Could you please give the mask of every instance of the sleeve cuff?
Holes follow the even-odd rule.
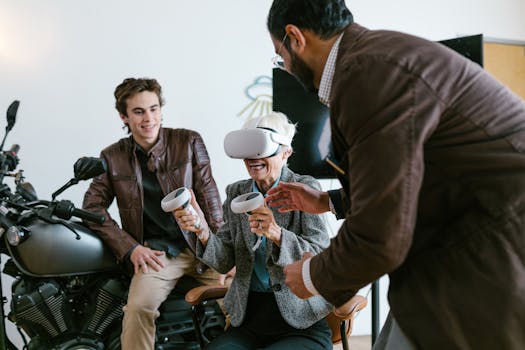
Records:
[[[337,212],[330,196],[329,197],[329,208],[331,213],[337,216]]]
[[[310,274],[310,264],[311,258],[309,258],[303,263],[302,268],[302,274],[303,282],[306,288],[311,294],[316,295],[321,294],[317,291],[312,282]]]

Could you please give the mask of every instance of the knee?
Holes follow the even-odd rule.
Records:
[[[159,306],[156,302],[155,304],[151,298],[128,298],[127,304],[124,308],[124,312],[130,315],[143,316],[152,316],[155,318],[159,316],[158,308]]]

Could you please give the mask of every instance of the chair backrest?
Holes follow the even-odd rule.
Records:
[[[337,344],[344,340],[345,341],[350,335],[352,331],[354,318],[359,311],[366,307],[367,303],[367,299],[360,295],[354,295],[348,302],[337,308],[336,308],[325,318],[332,332],[332,343]],[[344,332],[342,332],[341,326],[341,322],[345,322]]]
[[[345,343],[344,349],[348,348],[347,343],[347,338],[351,333],[355,314],[367,306],[367,299],[360,295],[354,295],[348,302],[337,308],[334,308],[332,312],[325,318],[332,332],[332,343],[336,344],[341,342]],[[224,297],[229,287],[221,286],[201,286],[193,289],[187,293],[185,298],[187,302],[193,306],[201,305],[204,301],[217,299]],[[345,322],[344,332],[341,332],[341,322]],[[194,318],[194,323],[199,324],[197,318]],[[200,332],[200,327],[196,326],[196,330]],[[203,339],[201,335],[198,335],[199,339]],[[201,343],[201,347],[204,347],[204,343]]]

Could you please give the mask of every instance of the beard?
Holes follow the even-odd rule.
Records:
[[[299,57],[290,49],[291,62],[290,69],[291,74],[298,80],[306,91],[316,93],[318,92],[318,88],[314,87],[314,73],[312,69]]]

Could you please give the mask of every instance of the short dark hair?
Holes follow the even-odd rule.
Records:
[[[268,14],[267,25],[269,31],[273,37],[278,38],[284,37],[285,33],[285,25],[292,24],[301,29],[309,30],[318,35],[322,39],[327,39],[343,31],[345,27],[353,22],[353,16],[343,0],[274,0]]]
[[[115,100],[115,106],[119,113],[123,115],[127,116],[127,99],[133,96],[138,93],[146,91],[153,92],[157,95],[159,100],[160,106],[164,106],[164,100],[162,96],[162,89],[160,85],[156,79],[140,78],[127,78],[120,84],[116,88],[114,92]]]

